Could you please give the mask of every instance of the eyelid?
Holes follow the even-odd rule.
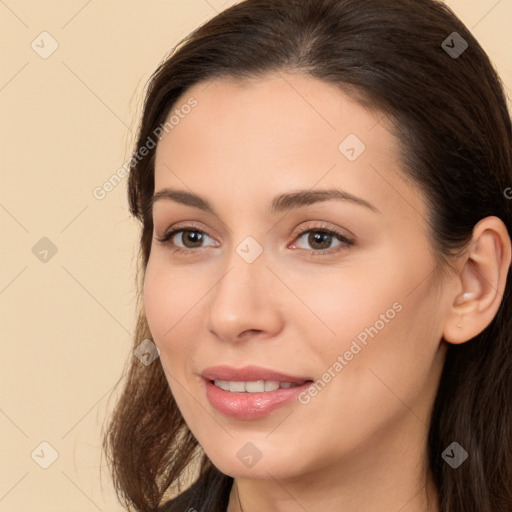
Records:
[[[334,235],[347,239],[345,240],[354,241],[356,237],[352,233],[347,230],[342,230],[341,228],[329,225],[329,224],[323,221],[317,220],[319,221],[309,221],[294,229],[291,236],[295,238],[302,235],[308,231],[325,231],[330,232]]]
[[[208,231],[199,226],[194,224],[195,221],[186,222],[188,221],[182,221],[184,222],[179,222],[170,226],[170,227],[164,229],[161,238],[167,237],[170,233],[174,231],[185,230],[195,231],[203,233],[213,238],[212,235],[209,235]]]

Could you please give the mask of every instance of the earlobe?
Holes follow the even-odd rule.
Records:
[[[445,318],[443,337],[447,342],[457,344],[466,342],[479,334],[492,322],[501,304],[511,260],[511,241],[505,225],[499,218],[492,216],[481,220],[475,227],[473,231],[473,236],[466,252],[462,258],[458,278],[458,292],[453,296],[452,305]]]

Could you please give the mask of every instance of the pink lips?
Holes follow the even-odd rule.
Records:
[[[208,368],[201,373],[205,383],[207,397],[212,406],[226,416],[246,420],[250,420],[264,417],[285,404],[289,403],[310,385],[312,378],[305,376],[301,377],[289,375],[276,371],[254,366],[249,366],[239,369],[226,366],[216,366]],[[289,388],[280,388],[274,391],[250,393],[238,393],[223,390],[213,383],[214,379],[229,381],[259,381],[257,380],[288,382],[305,382],[300,385]]]

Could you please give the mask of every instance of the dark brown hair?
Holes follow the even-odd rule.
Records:
[[[375,108],[389,119],[400,145],[404,176],[423,193],[430,208],[428,222],[432,247],[442,270],[450,267],[451,258],[465,248],[478,221],[487,216],[498,216],[512,233],[512,203],[503,192],[512,185],[512,139],[510,119],[502,84],[486,54],[466,27],[446,5],[434,0],[247,0],[226,9],[185,38],[157,69],[149,81],[135,151],[139,152],[157,127],[164,124],[174,104],[192,85],[219,77],[245,79],[282,71],[302,73],[336,85],[366,106]],[[512,506],[512,299],[509,270],[504,295],[495,318],[483,332],[466,343],[449,347],[433,410],[428,439],[428,465],[437,487],[441,512],[511,512]],[[127,363],[127,380],[103,439],[117,493],[124,505],[140,512],[154,511],[163,503],[166,490],[181,493],[164,510],[225,511],[233,478],[220,472],[208,459],[189,430],[173,398],[159,359],[147,367],[133,356]],[[138,281],[139,286],[138,317],[134,346],[150,336],[141,301],[143,276],[150,253],[153,228],[150,200],[154,191],[154,147],[144,159],[132,159],[128,187],[130,211],[142,224]],[[440,454],[455,440],[469,453],[469,458],[455,470],[445,463]],[[441,45],[454,31],[467,42],[467,49],[457,57]],[[195,463],[198,469],[194,475],[187,473]]]

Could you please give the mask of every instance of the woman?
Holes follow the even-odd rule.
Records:
[[[224,11],[193,32],[157,69],[149,84],[129,184],[130,210],[141,222],[140,305],[135,345],[156,348],[144,365],[137,357],[130,362],[127,381],[105,437],[116,488],[123,503],[138,511],[376,511],[503,512],[512,510],[512,325],[510,281],[512,209],[512,130],[502,86],[486,54],[465,26],[446,6],[433,0],[247,0]]]

